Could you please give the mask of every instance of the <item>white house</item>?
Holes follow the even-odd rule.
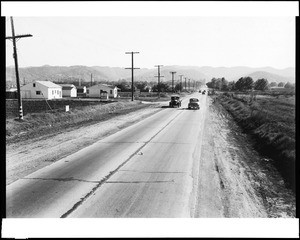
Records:
[[[62,88],[62,97],[77,97],[77,90],[75,86],[76,85],[70,84],[60,84],[60,85]]]
[[[35,81],[31,83],[29,83],[21,87],[21,94],[22,98],[26,98],[45,99],[58,99],[62,98],[62,87],[49,81]]]
[[[105,84],[99,84],[87,88],[87,97],[99,97],[106,98],[104,97],[116,98],[118,95],[118,89],[117,87]]]

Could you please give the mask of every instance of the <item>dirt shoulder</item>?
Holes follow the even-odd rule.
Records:
[[[291,189],[286,187],[283,179],[274,166],[270,163],[271,159],[267,159],[260,156],[254,148],[252,140],[246,135],[222,106],[208,97],[207,102],[207,109],[200,167],[199,196],[197,217],[276,217],[295,217],[295,196]]]
[[[31,138],[19,142],[8,144],[6,146],[6,184],[9,184],[39,169],[44,167],[93,143],[103,138],[139,121],[163,109],[160,107],[166,103],[158,103],[156,104],[149,104],[144,108],[128,113],[124,112],[120,115],[112,115],[111,118],[97,123],[77,126],[72,129],[63,130],[58,133],[52,134],[46,134],[40,137]]]

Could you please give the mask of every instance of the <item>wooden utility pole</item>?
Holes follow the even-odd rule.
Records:
[[[185,90],[186,92],[187,84],[187,78],[185,76]]]
[[[189,79],[188,86],[189,92],[190,90],[190,80],[192,79]]]
[[[23,120],[23,116],[22,101],[21,97],[20,84],[18,68],[17,47],[16,49],[16,39],[18,39],[26,37],[32,37],[32,35],[31,34],[17,35],[16,37],[14,29],[13,17],[10,17],[11,21],[12,35],[11,37],[6,37],[6,39],[12,39],[13,43],[13,48],[14,52],[13,54],[15,65],[15,70],[17,87],[18,95],[19,114],[19,119]]]
[[[135,54],[139,54],[139,52],[125,52],[125,54],[131,54],[132,56],[132,67],[130,68],[124,68],[127,69],[131,69],[132,71],[132,97],[131,101],[135,100],[134,99],[134,69],[141,69],[139,68],[134,68],[134,64],[133,55]]]
[[[91,74],[91,87],[92,85],[92,72]]]
[[[180,79],[180,93],[182,90],[182,79],[183,75],[179,75]]]
[[[177,72],[174,71],[169,72],[172,74],[172,92],[174,92],[174,74]]]
[[[160,77],[164,77],[165,76],[161,76],[160,73],[160,67],[164,65],[155,65],[155,67],[158,67],[158,75],[154,77],[157,77],[158,79],[158,98],[160,98],[160,86],[159,88],[160,81]]]

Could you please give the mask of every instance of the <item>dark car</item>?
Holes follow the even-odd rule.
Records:
[[[172,95],[171,97],[171,101],[169,103],[169,107],[173,107],[178,106],[176,107],[181,107],[181,101],[183,100],[181,100],[179,95]]]
[[[200,109],[199,100],[200,99],[194,98],[190,98],[188,105],[188,109],[198,109],[199,110]]]
[[[206,92],[206,90],[203,90],[202,94],[205,94]]]

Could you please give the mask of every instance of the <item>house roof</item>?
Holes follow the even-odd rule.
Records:
[[[17,91],[17,88],[9,88],[11,89],[6,89],[6,92],[13,92]]]
[[[88,87],[91,88],[102,87],[100,86],[105,87],[113,89],[115,88],[115,86],[104,84],[99,84],[95,85]]]
[[[62,88],[64,90],[71,90],[72,88],[76,88],[75,85],[71,84],[59,84]]]
[[[76,86],[77,89],[82,89],[86,88],[86,86]]]
[[[70,90],[74,88],[75,87],[69,86],[62,86],[62,90]]]
[[[57,84],[63,87],[75,87],[75,85],[71,84]]]
[[[52,88],[61,88],[61,86],[50,81],[36,81],[36,82],[41,84],[47,87]]]

